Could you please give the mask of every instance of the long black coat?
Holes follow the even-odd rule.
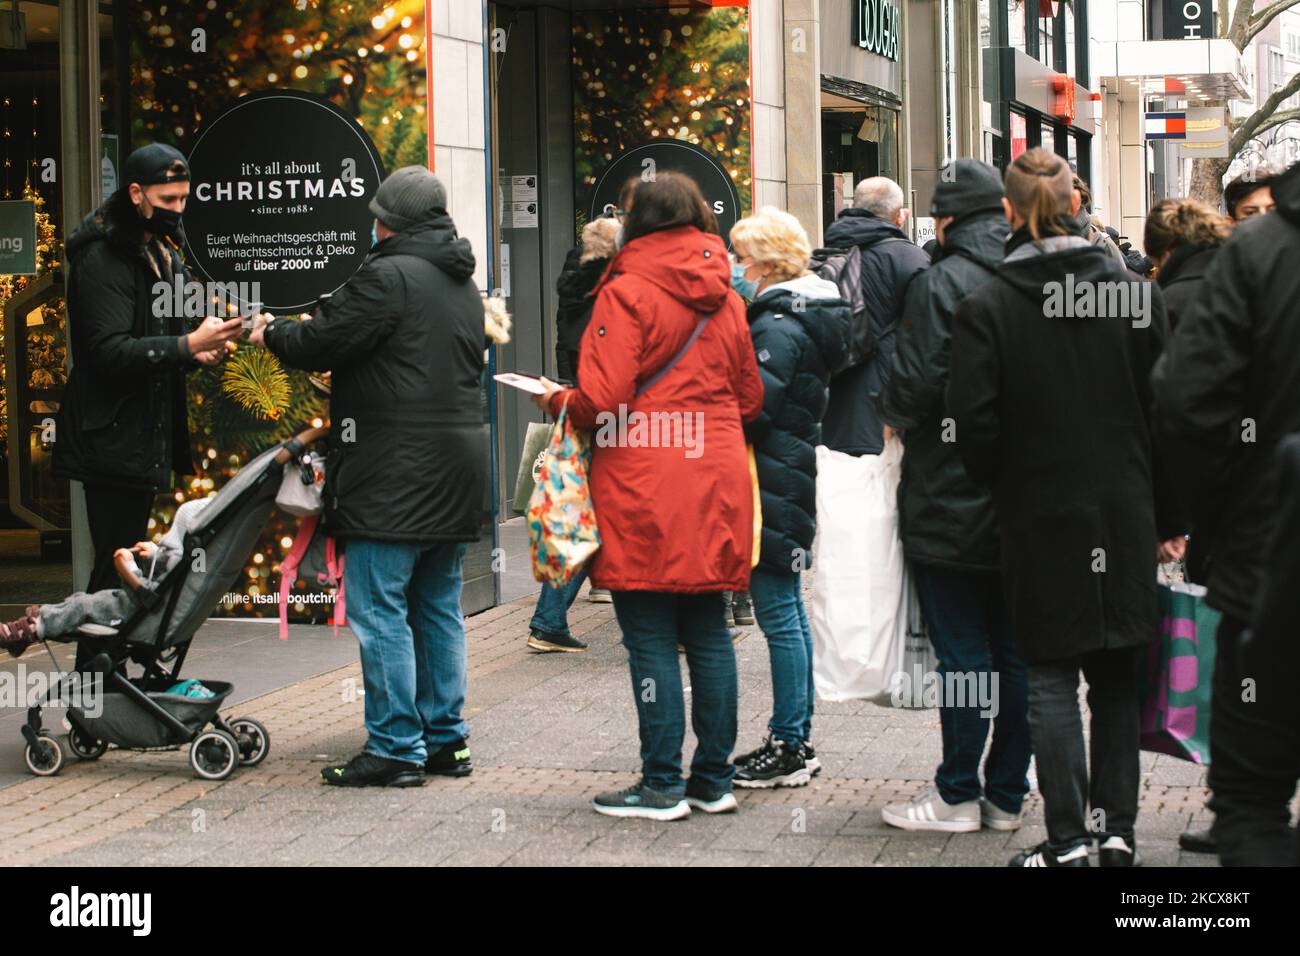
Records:
[[[957,447],[972,478],[992,486],[1001,534],[1003,576],[1013,632],[1030,663],[1062,659],[1092,651],[1143,644],[1157,637],[1155,574],[1157,539],[1149,426],[1150,372],[1162,349],[1166,333],[1165,310],[1156,286],[1134,277],[1099,248],[1073,236],[1036,246],[1016,235],[995,279],[976,290],[958,308],[954,325],[948,405],[955,420]],[[1102,282],[1121,282],[1146,305],[1144,319],[1130,314],[1077,318],[1054,315],[1066,289],[1100,288]]]
[[[1171,475],[1191,513],[1191,548],[1198,557],[1208,555],[1208,603],[1241,621],[1250,621],[1265,562],[1265,545],[1275,525],[1279,467],[1275,449],[1282,436],[1300,430],[1300,168],[1298,164],[1270,184],[1278,210],[1240,224],[1212,262],[1196,306],[1183,316],[1154,380],[1157,436],[1169,457]]]
[[[909,286],[890,375],[879,401],[884,422],[902,431],[905,445],[899,494],[900,533],[906,557],[913,562],[965,571],[995,571],[1000,567],[998,531],[990,488],[969,479],[952,432],[944,423],[948,416],[944,398],[951,359],[951,332],[954,313],[964,297],[992,278],[1002,257],[1009,228],[1002,212],[990,212],[954,222],[946,231],[942,255],[935,265],[915,277]]]
[[[158,491],[172,486],[172,473],[191,474],[194,470],[188,427],[184,381],[186,369],[197,368],[183,343],[184,324],[182,316],[155,317],[153,286],[169,279],[168,271],[186,281],[190,278],[173,246],[153,244],[158,274],[145,256],[141,219],[124,192],[118,192],[84,219],[66,243],[69,272],[67,291],[72,369],[57,416],[53,457],[54,475],[95,485]]]
[[[325,514],[329,526],[340,537],[416,543],[477,540],[483,509],[486,457],[480,397],[484,344],[483,303],[473,282],[474,258],[468,241],[457,237],[451,219],[440,208],[407,229],[380,242],[355,276],[326,302],[310,322],[274,322],[266,335],[266,346],[290,367],[332,370],[331,451],[326,465]]]
[[[769,572],[789,575],[811,566],[811,549],[816,528],[816,446],[821,443],[821,420],[826,408],[830,369],[839,367],[847,357],[850,310],[832,283],[808,275],[766,291],[749,306],[747,314],[764,391],[763,408],[759,416],[745,426],[746,441],[754,443],[762,517],[760,568]]]
[[[896,326],[901,317],[906,290],[913,277],[930,266],[930,258],[920,247],[909,241],[898,227],[862,209],[850,208],[842,211],[838,219],[825,230],[826,246],[842,248],[855,245],[861,249],[863,290],[878,349],[871,359],[837,373],[831,380],[830,399],[823,426],[824,442],[831,449],[852,455],[879,454],[883,449],[883,425],[872,399],[882,388],[889,370],[896,339]]]

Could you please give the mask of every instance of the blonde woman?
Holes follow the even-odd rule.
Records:
[[[755,446],[762,515],[761,557],[749,580],[756,618],[768,642],[772,670],[773,710],[768,736],[761,747],[736,759],[735,786],[751,788],[804,785],[819,768],[810,740],[813,705],[812,636],[800,589],[800,569],[807,566],[815,529],[816,446],[821,443],[821,421],[826,409],[829,377],[848,359],[847,332],[851,311],[834,284],[806,271],[811,249],[804,227],[788,213],[767,207],[733,226],[732,286],[748,300],[747,318],[764,389],[763,412],[745,428],[746,439]]]

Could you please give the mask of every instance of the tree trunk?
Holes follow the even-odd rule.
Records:
[[[1189,193],[1190,197],[1203,201],[1217,209],[1222,195],[1222,178],[1230,164],[1230,159],[1214,159],[1207,158],[1194,160]]]

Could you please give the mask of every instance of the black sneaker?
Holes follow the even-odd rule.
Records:
[[[588,645],[570,636],[550,634],[533,629],[527,642],[527,646],[532,649],[543,652],[581,652],[588,649]]]
[[[763,740],[759,747],[753,750],[737,756],[733,759],[732,763],[737,766],[749,763],[768,749],[771,745],[772,737],[770,732]]]
[[[803,758],[812,777],[819,775],[822,770],[822,765],[810,743],[805,742],[800,745],[800,753]]]
[[[1179,835],[1178,844],[1183,851],[1201,854],[1217,854],[1218,848],[1211,827],[1204,828],[1206,829],[1185,831]]]
[[[592,800],[592,806],[595,811],[605,815],[629,818],[641,818],[664,821],[680,819],[690,815],[691,807],[685,798],[660,792],[639,783],[621,791],[602,793]]]
[[[1008,863],[1009,867],[1089,867],[1088,844],[1082,844],[1060,854],[1051,850],[1046,841],[1036,846],[1021,851]]]
[[[746,788],[802,787],[810,782],[811,775],[798,747],[790,748],[781,741],[773,739],[769,747],[746,763],[738,765],[734,779],[735,786]]]
[[[1099,864],[1103,867],[1134,867],[1141,866],[1141,859],[1136,850],[1135,838],[1113,835],[1099,841]]]
[[[425,774],[451,776],[468,776],[472,771],[472,767],[469,746],[464,738],[459,738],[430,753],[424,765]]]
[[[321,775],[327,785],[353,787],[376,786],[407,787],[422,786],[425,782],[419,763],[388,759],[365,751],[353,757],[346,765],[322,768]]]
[[[703,784],[699,783],[693,777],[688,780],[686,790],[686,801],[692,808],[711,814],[715,814],[735,812],[739,807],[732,790],[715,791]]]
[[[754,625],[755,621],[752,600],[748,591],[735,593],[731,607],[732,617],[736,625],[745,626]]]

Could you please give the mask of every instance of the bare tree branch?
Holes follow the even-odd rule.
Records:
[[[1290,122],[1300,122],[1300,109],[1292,109],[1276,112],[1260,123],[1255,129],[1253,136],[1257,137],[1269,130]]]
[[[1250,18],[1254,10],[1255,0],[1237,0],[1230,24],[1225,33],[1226,38],[1232,41],[1239,52],[1243,51],[1248,42],[1244,37],[1245,33],[1249,26]]]
[[[1249,116],[1234,131],[1229,144],[1230,155],[1235,155],[1242,147],[1270,117],[1274,115],[1280,103],[1292,95],[1300,91],[1300,71],[1291,76],[1285,84],[1274,92]]]
[[[1300,0],[1277,0],[1256,14],[1250,16],[1246,25],[1241,43],[1238,48],[1242,50],[1252,39],[1265,29],[1279,15],[1284,11],[1296,5]]]

